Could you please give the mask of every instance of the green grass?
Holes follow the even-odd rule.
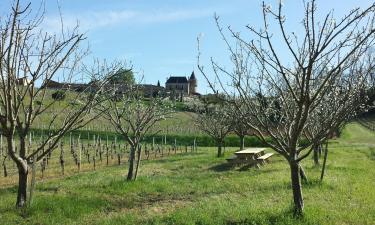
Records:
[[[362,144],[371,145],[375,144],[375,132],[371,132],[366,128],[362,126],[357,123],[349,123],[343,131],[341,135],[341,139],[339,140],[343,143],[356,144],[364,145]]]
[[[176,108],[175,113],[171,114],[171,118],[158,122],[151,132],[156,132],[161,130],[162,134],[172,135],[185,134],[194,134],[201,133],[195,125],[194,127],[193,118],[195,114],[191,112],[186,112],[184,107],[184,103],[176,102]],[[51,114],[55,112],[59,115],[56,120],[52,127],[52,129],[55,127],[59,127],[66,115],[63,112],[61,115],[61,111],[73,101],[79,93],[70,91],[66,91],[66,98],[63,100],[57,101],[44,113],[37,117],[32,126],[36,130],[43,130],[47,129],[51,119]],[[81,131],[102,132],[110,132],[115,130],[109,122],[103,118],[99,118],[94,121],[88,124],[87,126],[80,129]],[[43,104],[47,105],[53,102],[52,95],[57,90],[47,90],[45,98],[43,101]],[[170,102],[166,104],[172,104]]]
[[[295,220],[291,215],[292,197],[288,164],[279,156],[273,157],[271,163],[259,169],[252,169],[231,168],[226,166],[224,158],[215,158],[216,148],[200,148],[198,153],[187,153],[153,161],[144,161],[140,170],[141,174],[138,180],[130,183],[124,181],[126,170],[125,166],[108,167],[95,172],[88,172],[61,179],[38,183],[33,204],[30,208],[24,211],[17,211],[14,206],[16,195],[16,187],[0,189],[0,224],[216,224],[375,224],[375,163],[373,148],[375,141],[374,134],[352,122],[343,132],[342,138],[331,141],[325,180],[322,184],[318,182],[320,168],[314,167],[312,158],[307,158],[303,163],[311,183],[303,185],[303,192],[305,200],[305,217]],[[225,153],[228,157],[236,149],[231,149]]]

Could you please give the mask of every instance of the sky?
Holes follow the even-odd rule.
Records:
[[[143,83],[156,84],[159,79],[162,85],[169,76],[189,76],[194,70],[198,81],[198,91],[203,94],[210,92],[205,79],[199,72],[197,68],[197,36],[201,38],[202,63],[206,68],[209,75],[209,61],[211,56],[226,68],[231,68],[228,52],[215,24],[214,13],[220,16],[220,22],[223,27],[231,26],[231,28],[245,35],[249,32],[244,26],[250,25],[257,27],[262,25],[261,8],[262,0],[45,0],[46,14],[42,27],[49,32],[58,32],[61,26],[59,10],[60,6],[65,27],[72,27],[79,23],[80,31],[84,33],[90,46],[91,54],[89,58],[96,58],[109,60],[125,60],[132,63],[135,72],[144,76]],[[372,4],[372,0],[317,0],[318,10],[319,15],[323,15],[334,8],[334,14],[338,19],[354,7],[366,7]],[[289,31],[298,31],[301,26],[301,21],[303,17],[303,0],[284,0],[284,12],[286,16]],[[12,0],[1,0],[0,9],[2,14],[9,13]],[[41,0],[31,0],[31,7],[37,9]],[[266,4],[276,7],[278,0],[265,0]],[[22,4],[26,4],[29,0],[21,0]]]

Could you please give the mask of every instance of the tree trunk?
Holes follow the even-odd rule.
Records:
[[[291,172],[292,188],[293,192],[294,208],[294,215],[297,216],[297,217],[302,215],[303,213],[304,204],[303,201],[302,189],[300,177],[300,166],[298,162],[292,161],[290,163]]]
[[[240,137],[240,150],[246,149],[245,148],[245,136],[243,135],[238,136]]]
[[[8,175],[7,168],[5,162],[6,164],[7,155],[6,155],[3,160],[2,166],[3,164],[4,177],[7,177]]]
[[[135,148],[136,147],[132,146],[131,147],[129,158],[129,167],[128,171],[127,180],[129,181],[133,180],[134,172],[133,174],[134,169],[135,153]]]
[[[323,165],[321,173],[320,181],[322,182],[323,180],[325,171],[327,158],[328,154],[328,143],[327,141],[325,145],[324,156]]]
[[[140,163],[141,159],[141,146],[138,146],[137,157],[137,162],[134,178],[135,181],[137,177],[137,176]]]
[[[221,157],[222,155],[222,141],[219,141],[218,144],[218,148],[217,157]]]
[[[3,164],[4,176],[5,177],[9,176],[8,175],[7,169],[5,164]]]
[[[7,137],[8,151],[9,154],[15,162],[17,166],[19,178],[18,187],[16,206],[18,208],[23,208],[27,206],[27,199],[28,171],[28,167],[27,163],[24,159],[26,158],[26,144],[24,136],[20,136],[20,144],[19,157],[14,156],[15,148],[12,135]]]
[[[19,178],[18,191],[17,198],[16,207],[21,208],[26,207],[27,199],[27,181],[28,177],[27,175],[28,171],[23,171],[25,170],[21,167],[23,166],[18,166]]]
[[[319,151],[320,145],[316,145],[315,147],[314,145],[313,153],[314,165],[317,166],[319,165]]]

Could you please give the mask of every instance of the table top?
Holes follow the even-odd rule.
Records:
[[[237,154],[257,154],[261,152],[265,151],[265,148],[250,148],[243,150],[242,150],[234,153]]]

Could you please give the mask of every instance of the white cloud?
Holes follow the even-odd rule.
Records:
[[[65,28],[74,28],[78,23],[81,31],[87,31],[110,26],[127,25],[146,25],[158,23],[162,23],[175,22],[204,17],[211,16],[213,11],[207,10],[186,10],[164,11],[140,11],[120,10],[116,11],[112,10],[111,11],[91,12],[83,12],[78,15],[70,14],[63,14],[63,23]],[[44,23],[44,29],[50,31],[58,31],[61,27],[61,21],[59,16],[55,15],[53,16],[46,16]]]

